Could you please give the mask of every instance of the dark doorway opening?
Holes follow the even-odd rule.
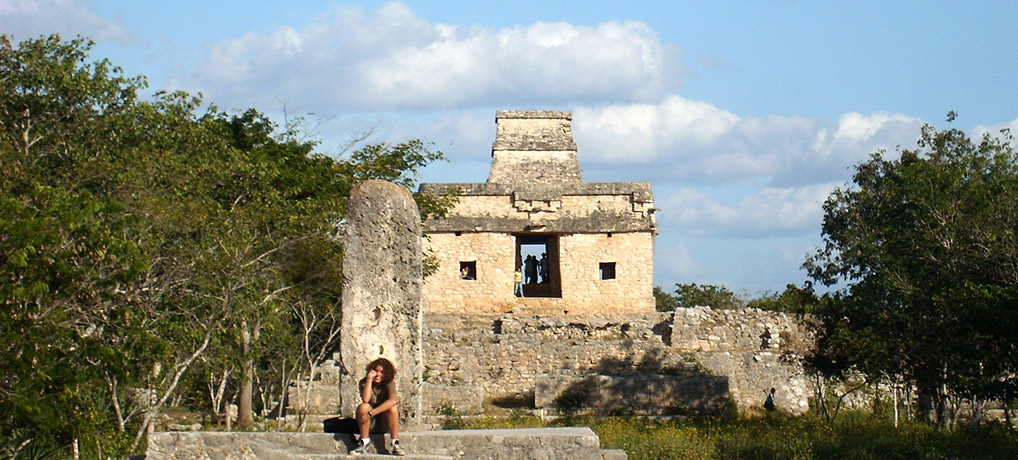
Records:
[[[460,280],[477,280],[476,261],[460,261]]]
[[[550,297],[561,298],[561,279],[559,267],[559,239],[557,235],[541,234],[516,234],[516,243],[515,268],[520,268],[524,275],[524,297]]]

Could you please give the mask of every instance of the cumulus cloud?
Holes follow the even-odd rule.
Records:
[[[1018,135],[1018,119],[1015,119],[1009,122],[990,126],[983,125],[979,125],[972,129],[972,134],[969,135],[975,140],[981,139],[983,135],[988,133],[992,136],[998,136],[1003,129],[1009,131],[1012,136]]]
[[[640,22],[610,22],[591,27],[559,23],[541,23],[501,29],[431,23],[418,17],[403,3],[388,3],[369,15],[348,7],[336,7],[312,23],[299,28],[281,27],[268,34],[249,34],[209,45],[206,58],[189,79],[176,82],[177,87],[202,90],[218,101],[270,102],[281,97],[320,111],[336,111],[473,107],[511,103],[548,105],[587,100],[634,102],[654,101],[677,86],[679,70],[670,47],[662,43],[654,30]]]
[[[761,237],[803,235],[817,230],[822,220],[822,203],[834,188],[834,183],[787,188],[763,188],[751,194],[742,197],[733,205],[726,205],[718,202],[715,196],[692,189],[684,189],[668,196],[656,198],[660,208],[659,221],[665,226],[678,228],[680,232],[694,236]]]
[[[56,33],[63,35],[67,38],[77,35],[85,36],[98,40],[126,41],[129,35],[120,24],[101,18],[95,14],[84,0],[0,0],[0,32],[13,36],[16,41]]]
[[[737,115],[708,103],[670,95],[657,104],[612,105],[585,107],[574,110],[574,131],[584,159],[611,165],[644,165],[649,173],[648,180],[683,181],[694,183],[730,183],[763,178],[780,187],[819,183],[845,177],[847,168],[879,149],[893,150],[896,146],[914,143],[922,123],[919,119],[897,114],[876,113],[869,115],[849,113],[833,124],[807,117],[781,116],[754,117]]]

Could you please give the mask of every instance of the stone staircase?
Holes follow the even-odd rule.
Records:
[[[400,440],[407,452],[403,460],[626,460],[626,454],[618,450],[601,450],[597,436],[587,427],[426,431],[401,433]],[[221,460],[316,460],[355,458],[377,460],[395,458],[387,454],[388,436],[378,435],[371,438],[377,454],[350,456],[346,453],[355,446],[353,436],[346,434],[313,433],[181,431],[177,432],[157,432],[150,435],[146,459],[151,460],[173,460],[196,459]]]

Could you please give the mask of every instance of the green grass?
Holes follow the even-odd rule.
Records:
[[[565,417],[552,422],[550,426],[589,426],[599,435],[602,448],[626,450],[630,460],[709,459],[742,460],[798,459],[1018,459],[1018,433],[999,426],[990,426],[975,430],[964,428],[948,431],[932,425],[919,423],[903,423],[896,429],[891,422],[861,413],[849,413],[832,424],[812,416],[747,419],[687,421],[653,421],[641,418],[621,417],[598,418],[592,417]],[[508,418],[483,418],[460,423],[459,428],[499,428],[540,426],[540,421],[532,417],[518,415]]]

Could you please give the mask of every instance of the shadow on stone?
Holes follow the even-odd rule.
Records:
[[[355,419],[350,417],[334,417],[323,420],[323,432],[327,433],[348,434],[353,434],[358,432],[358,427]]]
[[[599,415],[683,415],[688,416],[723,415],[732,408],[728,377],[709,375],[696,364],[677,360],[674,354],[666,354],[659,350],[652,350],[638,360],[631,357],[602,359],[596,367],[596,373],[582,376],[568,375],[549,375],[540,391],[543,395],[555,394],[550,404],[565,413],[589,410]]]

